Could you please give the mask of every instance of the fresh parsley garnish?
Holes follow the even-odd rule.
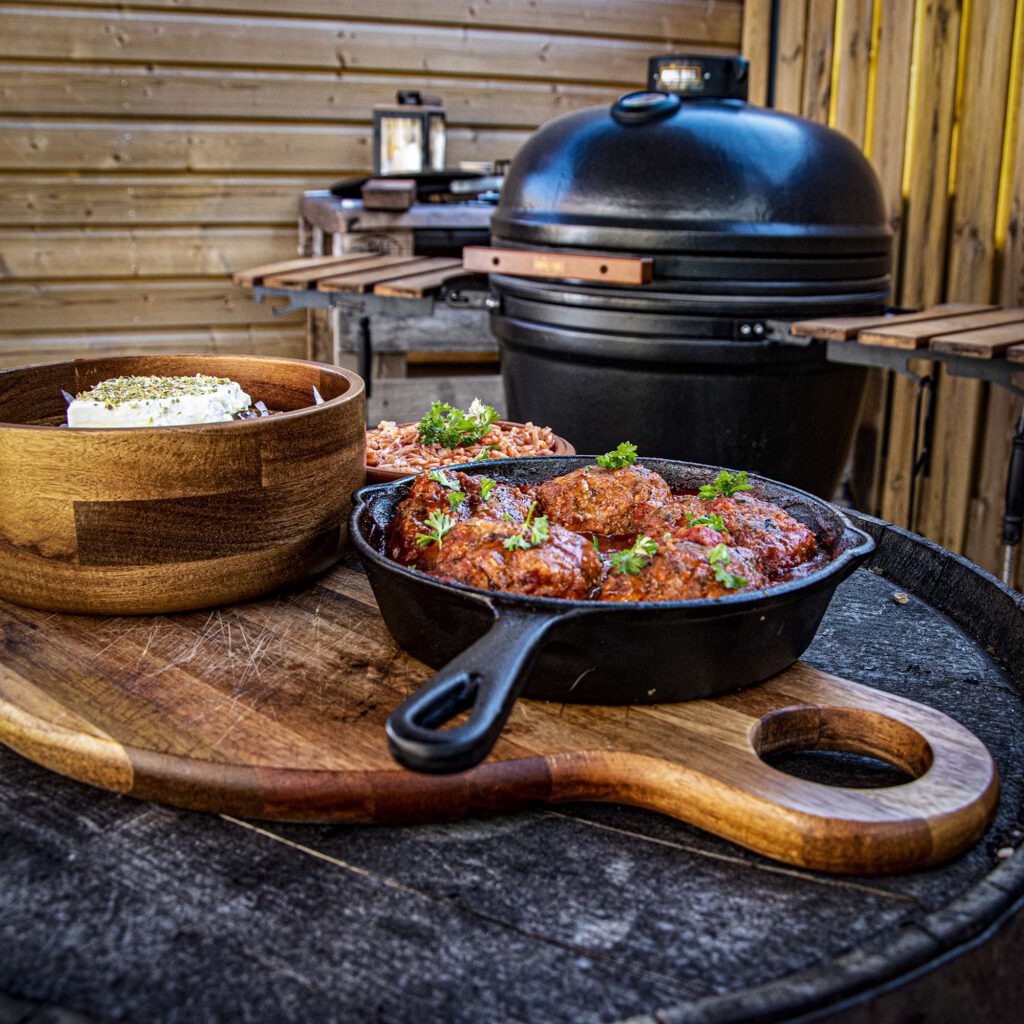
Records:
[[[599,467],[605,469],[615,469],[627,467],[635,463],[638,449],[636,445],[627,441],[619,444],[616,449],[596,458],[596,462]]]
[[[436,470],[429,473],[428,478],[431,481],[437,483],[447,489],[458,492],[459,486],[458,482],[450,477],[442,470]]]
[[[416,542],[419,547],[425,547],[435,542],[440,550],[443,546],[443,539],[456,524],[456,520],[439,510],[435,509],[427,516],[426,523],[432,530],[428,533],[417,533]]]
[[[536,506],[536,501],[531,505],[526,519],[519,531],[515,534],[503,541],[503,546],[508,550],[513,551],[518,549],[525,550],[539,545],[549,539],[548,516],[540,516],[535,519],[533,517]]]
[[[699,490],[699,497],[703,500],[711,500],[719,496],[729,497],[740,491],[748,491],[752,489],[748,481],[748,475],[746,471],[740,471],[734,474],[723,469],[718,474],[713,484],[702,485]]]
[[[482,500],[487,501],[491,492],[496,484],[496,481],[488,477],[485,476],[480,478],[481,482],[480,493]]]
[[[598,539],[596,534],[592,534],[591,539],[591,545],[596,552],[600,555],[601,554],[601,550]]]
[[[637,575],[644,568],[650,564],[658,550],[658,544],[652,539],[645,535],[638,535],[632,548],[613,553],[609,559],[613,568],[621,574]]]
[[[461,491],[452,491],[447,497],[453,511],[457,510],[466,498],[465,493]]]
[[[687,513],[686,527],[708,526],[719,532],[726,532],[726,527],[724,521],[720,515],[716,513],[711,513],[698,515],[691,513]]]
[[[728,589],[738,589],[747,585],[748,581],[744,577],[728,572],[727,567],[730,562],[730,554],[725,544],[719,544],[710,550],[707,557],[714,570],[716,580],[721,583]]]
[[[437,444],[449,448],[474,444],[480,441],[499,418],[499,414],[491,407],[485,405],[475,398],[466,412],[452,406],[448,403],[434,402],[430,410],[418,424],[419,438],[425,444]]]
[[[497,444],[493,444],[484,447],[481,451],[476,454],[471,461],[474,463],[483,461],[489,458],[490,453],[501,446]]]

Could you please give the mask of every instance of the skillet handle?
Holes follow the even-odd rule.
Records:
[[[393,711],[386,723],[389,750],[396,761],[412,770],[434,774],[454,773],[474,767],[490,753],[520,692],[545,633],[562,615],[505,611],[499,614],[488,632],[440,670]],[[446,731],[440,727],[468,708],[470,714],[465,722]]]

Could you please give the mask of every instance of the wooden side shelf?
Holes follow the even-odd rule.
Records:
[[[447,281],[464,274],[461,261],[453,258],[416,256],[384,256],[374,253],[361,252],[338,256],[313,256],[252,268],[232,275],[236,284],[249,289],[260,286],[298,292],[310,291],[372,293],[387,296],[422,298],[436,295]]]
[[[793,323],[790,327],[792,335],[906,350],[927,350],[923,353],[988,360],[1005,357],[1009,362],[1024,363],[1024,308],[1004,308],[990,305],[946,304],[913,313],[874,317],[840,317]]]

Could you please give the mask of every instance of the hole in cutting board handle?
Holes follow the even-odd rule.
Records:
[[[771,766],[786,773],[825,785],[876,788],[897,785],[924,775],[933,763],[931,746],[923,735],[904,723],[876,712],[847,707],[798,706],[773,711],[763,717],[755,728],[752,743],[759,757]],[[857,759],[847,757],[793,756],[811,752],[860,755]],[[895,778],[880,765],[879,761],[898,770],[905,777]]]

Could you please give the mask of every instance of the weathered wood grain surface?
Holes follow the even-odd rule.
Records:
[[[819,1015],[832,1006],[842,1022],[897,1021],[922,1012],[931,1024],[979,1018],[1008,1023],[1024,994],[1012,944],[1021,931],[1015,923],[979,949],[911,982],[910,972],[942,957],[1012,908],[1024,885],[1021,853],[1001,861],[995,852],[1021,843],[1024,647],[1019,630],[1024,603],[984,582],[969,567],[901,535],[884,532],[874,564],[885,576],[860,571],[841,588],[806,659],[817,667],[942,708],[986,740],[1005,781],[998,816],[982,843],[943,869],[878,879],[840,878],[781,867],[669,818],[626,807],[577,804],[455,823],[400,827],[261,824],[150,805],[68,781],[0,748],[0,989],[10,994],[17,1020],[46,1003],[98,1020],[150,1021],[451,1021],[612,1022],[688,1024]],[[825,766],[808,757],[789,759],[782,767],[819,778],[884,782],[861,766]],[[873,993],[873,1003],[839,1009],[840,1000]],[[880,995],[876,986],[902,977],[908,985]],[[892,600],[900,589],[912,592],[906,606]],[[984,651],[992,643],[1005,668]],[[971,633],[956,623],[971,616]]]

